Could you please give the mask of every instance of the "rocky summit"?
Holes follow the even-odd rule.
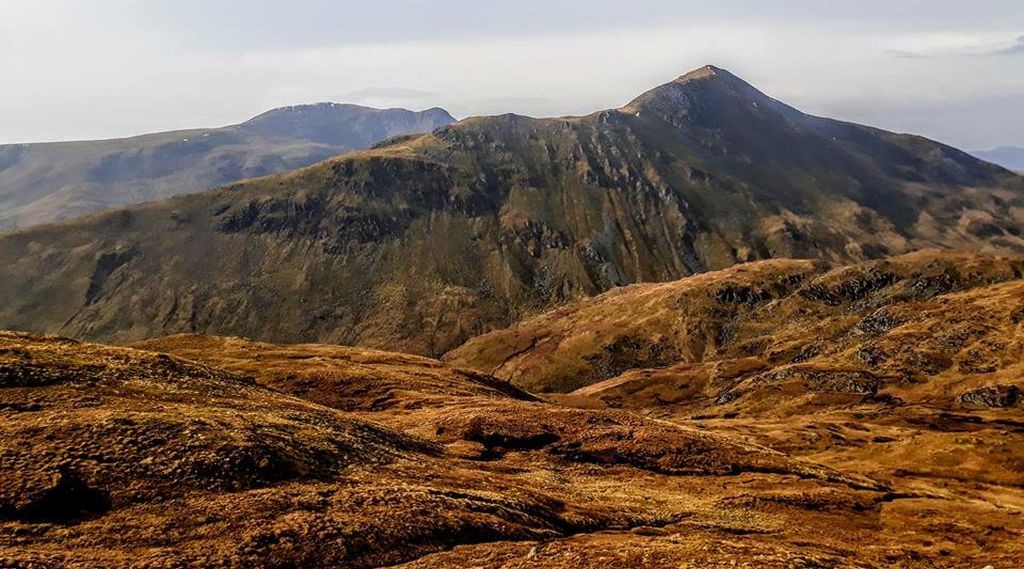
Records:
[[[326,342],[440,355],[478,334],[506,326],[560,304],[633,283],[666,281],[761,259],[798,258],[840,263],[880,258],[928,247],[959,248],[1010,254],[1024,253],[1024,178],[927,139],[807,115],[769,97],[722,69],[706,67],[645,93],[626,106],[581,117],[537,119],[513,115],[469,118],[424,135],[393,139],[376,148],[347,154],[299,171],[234,184],[219,189],[0,236],[0,326],[119,343],[172,333],[217,333],[281,342]]]

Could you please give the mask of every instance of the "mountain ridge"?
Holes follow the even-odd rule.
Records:
[[[366,147],[395,135],[426,132],[455,119],[439,108],[418,112],[401,109],[376,109],[349,104],[321,103],[273,109],[232,126],[178,130],[103,140],[0,145],[0,228],[34,225],[117,206],[164,199],[179,194],[204,190],[239,180],[303,167],[344,152]]]
[[[296,171],[85,219],[0,236],[0,325],[117,342],[179,332],[212,332],[273,341],[337,343],[441,355],[472,336],[519,321],[526,316],[624,284],[669,280],[759,259],[789,257],[845,262],[895,255],[926,247],[959,248],[1018,254],[1024,250],[1024,179],[929,140],[776,109],[778,103],[737,78],[724,82],[718,74],[647,93],[669,94],[675,105],[645,106],[638,116],[614,108],[581,117],[537,119],[512,115],[468,118],[420,136],[408,136]]]

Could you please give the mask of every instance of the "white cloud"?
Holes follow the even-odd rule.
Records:
[[[889,44],[888,48],[890,52],[898,56],[916,58],[971,56],[985,56],[1006,54],[1021,48],[1024,42],[1018,31],[989,31],[987,32],[954,32],[915,34],[895,37]]]

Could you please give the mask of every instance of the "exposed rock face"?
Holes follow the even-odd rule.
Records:
[[[12,145],[0,145],[0,229],[31,226],[118,206],[164,199],[173,196],[207,189],[244,179],[300,168],[350,150],[366,148],[393,136],[424,133],[455,121],[448,113],[438,108],[420,112],[397,109],[380,110],[344,104],[324,103],[275,109],[238,125],[212,129],[197,129],[162,133],[112,140]]]
[[[1018,405],[1024,398],[1020,388],[1015,385],[994,385],[973,389],[960,395],[959,399],[961,403],[971,406],[998,408],[1006,408]]]
[[[757,259],[793,257],[839,262],[882,257],[928,246],[959,247],[1009,252],[1024,251],[1024,179],[951,148],[924,139],[808,116],[769,98],[723,70],[707,68],[646,93],[626,107],[577,118],[535,119],[510,115],[468,119],[420,137],[402,139],[373,150],[354,153],[293,173],[256,180],[204,193],[0,237],[0,326],[122,342],[179,332],[218,333],[289,342],[321,341],[438,355],[483,332],[508,325],[540,311],[625,284],[669,280]],[[671,361],[672,353],[624,344],[599,357],[609,376],[624,370],[620,361],[639,349],[650,362]],[[852,289],[810,291],[831,303],[885,284],[869,275]],[[722,291],[732,302],[762,302],[771,291]]]

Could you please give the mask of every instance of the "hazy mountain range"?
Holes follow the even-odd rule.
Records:
[[[933,141],[804,114],[765,95],[726,71],[708,66],[641,95],[625,107],[579,117],[536,119],[513,115],[473,118],[296,171],[0,237],[0,327],[52,332],[93,339],[124,341],[178,332],[224,333],[277,341],[319,341],[442,355],[472,336],[513,323],[532,313],[624,284],[668,280],[758,259],[785,257],[845,262],[884,257],[930,246],[1024,253],[1024,178]]]
[[[296,169],[347,151],[364,148],[394,135],[428,132],[455,120],[445,111],[437,108],[419,112],[397,109],[381,110],[345,104],[324,103],[275,109],[243,123],[222,128],[184,130],[110,140],[9,145],[0,146],[0,229],[35,225],[121,205],[153,201],[218,186],[238,180]]]
[[[974,151],[973,154],[978,157],[1012,170],[1024,173],[1024,148],[1008,146],[1003,146],[985,151]]]

